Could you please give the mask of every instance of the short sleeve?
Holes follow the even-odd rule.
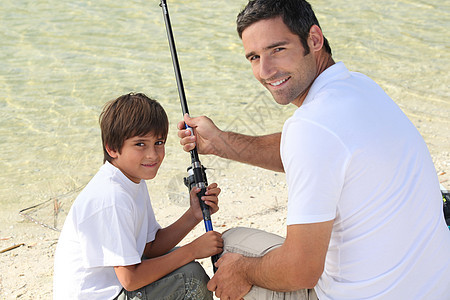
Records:
[[[148,218],[149,218],[147,234],[147,243],[154,241],[157,233],[161,228],[161,227],[157,221],[155,215],[150,201],[149,200],[149,205],[147,206],[148,212]]]
[[[137,250],[136,243],[134,223],[131,217],[133,215],[130,207],[112,205],[102,209],[83,221],[78,228],[78,233],[82,251],[86,252],[83,256],[85,260],[86,267],[96,267],[132,265],[141,262],[141,258]]]
[[[348,163],[349,153],[338,137],[318,124],[304,120],[293,120],[286,124],[283,133],[281,147],[282,158],[288,185],[288,208],[287,225],[323,222],[336,218],[337,204],[343,187],[346,167]]]

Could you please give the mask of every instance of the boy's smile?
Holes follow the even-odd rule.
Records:
[[[121,170],[123,174],[129,178],[132,182],[139,183],[142,179],[146,180],[153,179],[156,175],[165,155],[165,139],[161,137],[156,137],[151,133],[144,136],[136,136],[125,140],[120,152],[107,148],[108,153],[113,157],[112,164]]]

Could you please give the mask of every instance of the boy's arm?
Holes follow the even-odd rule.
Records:
[[[184,121],[178,122],[178,135],[185,151],[191,151],[196,145],[200,154],[213,154],[221,157],[261,167],[267,169],[280,172],[284,172],[280,154],[280,149],[281,133],[277,133],[261,136],[250,136],[232,132],[226,132],[221,130],[208,118],[204,116],[200,117],[192,118],[185,114]],[[195,129],[195,135],[191,136],[191,132],[184,127],[185,123]]]
[[[201,221],[196,219],[191,209],[189,209],[175,222],[169,226],[165,228],[158,230],[154,241],[147,244],[144,251],[144,256],[147,258],[152,258],[160,256],[165,254],[172,249],[200,222]]]
[[[207,257],[221,252],[223,244],[220,233],[209,231],[192,242],[173,251],[164,255],[150,259],[144,260],[139,264],[128,266],[118,266],[114,267],[115,272],[122,286],[128,291],[132,291],[138,289],[155,281],[195,259]]]
[[[138,264],[129,266],[118,266],[114,267],[117,276],[123,287],[129,291],[135,290],[149,284],[197,258],[203,258],[217,254],[221,252],[223,247],[223,241],[220,233],[214,231],[210,231],[204,234],[190,243],[175,250],[170,252],[202,219],[202,214],[197,194],[201,190],[198,188],[193,188],[190,193],[190,207],[176,222],[169,226],[158,231],[154,241],[147,244],[144,250],[144,255],[147,259]],[[218,197],[220,190],[215,182],[207,187],[207,191],[201,199],[210,207],[211,213],[215,213],[218,209]]]
[[[190,193],[190,207],[176,222],[169,226],[158,231],[153,242],[147,244],[144,250],[145,257],[150,258],[160,256],[166,253],[172,249],[197,225],[203,218],[197,193],[201,190],[195,186]],[[215,182],[207,187],[205,194],[201,197],[203,202],[210,207],[211,215],[218,211],[218,196],[221,191]]]

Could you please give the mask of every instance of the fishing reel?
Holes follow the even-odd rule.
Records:
[[[191,166],[187,168],[188,176],[184,178],[184,183],[188,188],[190,192],[194,186],[201,189],[197,194],[205,223],[206,230],[208,231],[212,230],[211,216],[209,206],[205,202],[200,199],[205,195],[208,183],[206,177],[206,171],[205,173],[206,168],[198,162],[194,162]]]
[[[442,188],[442,185],[441,187],[441,191],[443,199],[443,208],[444,216],[446,223],[449,227],[450,230],[450,192]]]
[[[191,191],[194,186],[196,186],[196,182],[194,173],[193,166],[189,166],[187,169],[188,176],[186,177],[184,177],[184,182],[185,186],[189,189],[189,193]],[[204,187],[208,186],[208,184],[206,180],[206,171],[205,173],[206,168],[202,165],[200,167],[200,171],[202,175]]]

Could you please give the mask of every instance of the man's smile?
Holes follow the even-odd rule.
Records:
[[[290,79],[290,77],[286,77],[288,78],[281,79],[274,82],[267,82],[266,80],[266,84],[270,85],[272,87],[278,87]]]

